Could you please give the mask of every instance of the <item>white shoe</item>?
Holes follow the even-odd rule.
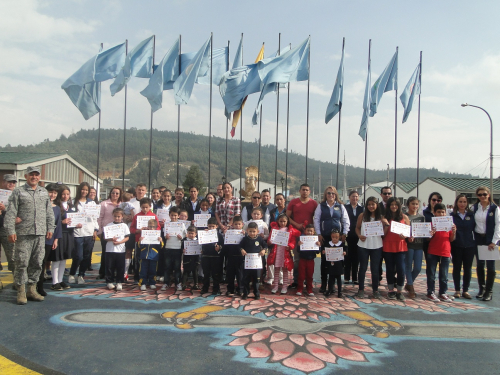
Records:
[[[302,296],[302,293],[300,292],[296,292],[296,295],[301,296]]]
[[[314,296],[314,293],[309,293],[308,296],[312,296],[310,297]]]
[[[109,290],[111,290],[115,288],[114,284],[110,283],[108,283],[107,286]]]
[[[68,283],[72,284],[76,283],[76,280],[74,275],[70,275],[68,278]]]
[[[161,287],[161,291],[166,291],[167,289],[167,285],[165,284]]]
[[[160,277],[158,281],[160,282],[164,282],[164,277]]]
[[[150,285],[150,289],[155,290],[156,290],[156,285]]]
[[[178,284],[177,285],[177,289],[178,291],[182,291],[182,284],[180,283]]]
[[[140,290],[142,291],[146,291],[146,285],[142,284],[144,285],[141,285]]]
[[[278,289],[278,287],[276,287],[272,289],[271,292],[272,293],[274,294],[277,293]]]
[[[85,281],[83,277],[79,276],[78,275],[77,283],[80,284],[85,284]]]
[[[281,293],[282,294],[286,294],[287,292],[287,287],[283,287],[285,288],[282,288]]]
[[[116,288],[117,291],[121,291],[122,289],[122,284],[121,283],[117,283]]]

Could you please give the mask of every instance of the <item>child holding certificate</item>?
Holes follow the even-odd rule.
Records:
[[[224,243],[224,249],[223,253],[227,260],[226,269],[227,290],[226,295],[228,296],[232,294],[240,295],[243,290],[244,257],[241,253],[241,248],[239,243],[235,244],[235,243],[230,244]],[[243,220],[241,216],[234,216],[231,228],[233,230],[239,230],[244,236],[243,225]],[[235,277],[237,282],[237,286],[235,289]]]
[[[165,247],[163,251],[165,256],[165,273],[164,284],[161,290],[166,290],[170,282],[170,274],[174,272],[174,280],[177,290],[182,290],[182,285],[180,281],[181,277],[182,244],[182,240],[186,235],[186,231],[183,224],[179,223],[181,229],[175,233],[169,233],[168,230],[165,234]],[[179,218],[179,207],[172,207],[169,212],[170,223],[176,223]]]
[[[408,251],[405,255],[405,273],[407,282],[405,288],[408,292],[408,296],[413,299],[417,297],[413,285],[414,282],[421,270],[423,255],[423,250],[424,238],[407,238],[408,244],[407,242]],[[413,196],[408,198],[407,203],[408,210],[407,215],[411,223],[421,223],[425,222],[425,218],[422,214],[418,213],[420,203],[417,197]]]
[[[328,281],[328,288],[325,293],[325,297],[328,297],[334,293],[334,288],[335,280],[337,280],[338,294],[338,298],[342,298],[342,276],[344,273],[344,261],[343,259],[336,261],[329,261],[326,259],[327,263]],[[329,241],[328,246],[330,248],[339,248],[343,250],[342,252],[344,257],[347,255],[346,248],[347,250],[346,244],[340,240],[340,229],[334,228],[331,232],[331,241]],[[325,254],[325,246],[322,247],[322,253]]]
[[[217,230],[217,235],[218,239],[217,242],[205,244],[202,245],[202,265],[204,277],[203,280],[203,287],[201,291],[201,294],[208,293],[210,282],[210,276],[213,280],[213,284],[212,295],[221,295],[220,287],[220,283],[222,280],[222,274],[221,251],[224,240],[221,234]],[[218,226],[216,218],[213,217],[208,220],[208,230],[216,230]]]
[[[210,215],[210,217],[215,217],[215,215],[210,209],[210,204],[207,199],[203,199],[200,203],[200,210],[195,212],[194,211],[194,215],[202,214],[205,215]],[[203,227],[198,226],[197,229],[199,230],[203,230],[208,227],[205,226]],[[193,224],[195,224],[194,221]]]
[[[299,248],[299,270],[297,290],[296,295],[300,295],[301,297],[304,285],[304,279],[306,282],[306,291],[309,296],[314,296],[312,289],[313,277],[315,261],[316,255],[320,252],[315,250],[300,250],[301,241],[298,242]],[[317,235],[314,228],[314,224],[308,224],[305,229],[304,236],[313,236]],[[322,244],[319,241],[315,243],[319,246]]]
[[[252,219],[250,221],[246,222],[244,227],[245,231],[247,230],[249,223],[255,222],[258,226],[259,235],[263,240],[267,240],[269,237],[269,231],[268,226],[263,218],[264,213],[262,208],[260,206],[252,208],[251,215]],[[266,276],[266,261],[265,254],[262,258],[263,266],[263,270],[261,274],[262,280],[263,283]]]
[[[162,237],[158,237],[159,244],[142,244],[144,237],[141,236],[137,244],[140,254],[140,277],[138,285],[140,286],[141,291],[145,291],[148,285],[152,290],[156,290],[156,279],[155,279],[159,255],[160,250],[163,245]],[[158,230],[158,222],[154,219],[149,219],[147,229],[150,230]]]
[[[274,265],[274,275],[273,286],[271,293],[275,294],[278,290],[280,271],[283,270],[283,284],[281,293],[286,295],[289,282],[289,272],[293,270],[294,263],[293,262],[292,251],[295,246],[297,237],[300,236],[300,232],[291,225],[289,223],[289,218],[283,213],[278,216],[277,221],[271,223],[271,235],[273,231],[284,231],[289,233],[288,246],[282,246],[268,242],[271,247],[270,253],[267,260],[268,265]]]
[[[198,266],[200,263],[200,255],[186,255],[186,241],[196,241],[197,232],[197,228],[192,225],[187,228],[187,233],[186,237],[182,240],[183,258],[183,289],[185,289],[187,284],[187,279],[192,272],[194,286],[193,284],[192,290],[199,290],[198,281]]]
[[[123,223],[124,211],[120,208],[115,208],[113,211],[113,221],[106,226],[110,226],[119,224],[121,227],[122,234],[113,236],[112,238],[106,238],[105,276],[108,289],[115,289],[114,281],[116,281],[116,290],[118,291],[122,290],[122,284],[124,281],[125,255],[125,244],[128,240],[130,235],[129,229],[127,225]],[[116,280],[114,276],[116,273]]]
[[[254,222],[250,222],[247,227],[247,236],[244,237],[240,244],[241,252],[242,256],[246,256],[248,254],[259,254],[261,258],[264,256],[267,249],[266,241],[259,235],[259,230],[258,225]],[[248,298],[250,287],[250,281],[252,281],[254,294],[256,300],[260,299],[259,286],[259,281],[261,277],[262,267],[258,269],[244,269],[244,289],[242,299],[244,300]]]

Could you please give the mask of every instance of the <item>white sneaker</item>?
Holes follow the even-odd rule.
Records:
[[[283,287],[285,288],[282,288],[281,293],[282,294],[286,294],[287,292],[287,287]]]
[[[278,289],[278,287],[276,287],[272,289],[271,292],[272,293],[274,294],[277,293]]]
[[[122,284],[121,283],[117,283],[116,288],[117,291],[121,291],[122,289]]]
[[[312,296],[310,297],[314,296],[314,293],[309,293],[308,296]]]
[[[177,285],[177,289],[178,291],[182,291],[182,284],[180,283],[178,284]]]
[[[301,296],[302,296],[302,293],[300,292],[296,292],[296,295]]]
[[[77,283],[80,284],[85,284],[85,281],[83,277],[82,276],[78,276]]]
[[[68,283],[72,284],[76,283],[76,280],[74,275],[70,275],[68,278]]]
[[[141,285],[140,290],[142,291],[146,291],[147,287],[146,289],[146,285],[142,284],[144,285]]]
[[[160,277],[158,281],[160,282],[164,282],[164,277]]]
[[[166,291],[167,289],[167,285],[165,284],[161,287],[161,291]]]
[[[110,283],[108,283],[107,286],[109,290],[111,290],[115,288],[114,284]]]
[[[156,285],[150,285],[150,289],[155,290],[156,290],[157,286],[156,288]]]

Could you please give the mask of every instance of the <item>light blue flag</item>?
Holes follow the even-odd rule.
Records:
[[[229,51],[228,47],[224,47],[217,49],[213,49],[212,68],[212,83],[217,86],[219,85],[223,74],[227,71],[227,65]],[[210,49],[209,54],[203,61],[201,65],[199,73],[197,78],[196,83],[206,85],[210,85]]]
[[[362,121],[360,127],[359,134],[363,141],[366,141],[366,135],[368,124],[368,116],[370,107],[371,97],[371,92],[370,88],[371,86],[371,64],[369,64],[366,84],[363,105],[363,112]]]
[[[210,50],[211,38],[208,38],[186,69],[185,68],[175,81],[173,87],[174,91],[175,105],[187,104],[188,103],[193,89],[202,65],[203,60],[210,54]]]
[[[261,91],[261,92],[257,105],[257,107],[252,118],[252,124],[257,126],[258,122],[258,117],[259,119],[261,105],[265,96],[269,93],[274,92],[276,92],[278,88],[278,83],[272,83],[265,85]]]
[[[405,110],[404,111],[403,119],[402,123],[406,122],[408,117],[410,113],[415,99],[420,93],[421,86],[420,81],[420,63],[415,70],[413,74],[400,97],[401,102]]]
[[[152,36],[137,45],[126,57],[124,66],[123,66],[115,80],[110,87],[111,95],[113,96],[118,92],[122,90],[128,82],[132,76],[143,78],[147,78],[151,77],[152,64],[153,60],[153,50],[154,36]]]
[[[332,94],[326,110],[325,119],[326,124],[340,111],[342,104],[343,98],[344,76],[344,49],[342,49],[342,55],[340,64],[336,80]]]
[[[100,82],[108,80],[116,77],[125,63],[126,51],[126,47],[124,43],[100,52],[96,57],[95,63],[94,78],[95,82]]]
[[[370,117],[372,117],[376,114],[378,105],[379,104],[383,94],[385,92],[398,89],[397,83],[398,63],[398,51],[397,49],[394,55],[391,60],[382,73],[378,78],[374,84],[371,90]]]
[[[235,56],[233,63],[232,68],[233,69],[237,68],[243,65],[243,36],[240,40],[240,42],[237,50]]]
[[[141,95],[147,98],[151,106],[153,113],[162,107],[163,91],[172,88],[172,85],[179,75],[179,53],[180,43],[179,38],[165,55],[151,77],[148,85],[145,89],[141,91]]]
[[[298,46],[279,56],[274,58],[262,60],[258,62],[258,69],[259,75],[264,85],[272,82],[283,83],[308,80],[309,74],[309,62],[310,38],[308,38]]]
[[[251,94],[261,91],[261,81],[258,72],[257,64],[251,64],[238,67],[227,72],[223,76],[219,88],[220,93],[226,108],[229,113],[233,112],[241,108],[244,98]]]

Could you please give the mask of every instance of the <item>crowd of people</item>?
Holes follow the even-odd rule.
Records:
[[[92,266],[92,250],[98,237],[103,251],[97,278],[103,280],[108,288],[120,292],[125,282],[134,282],[143,290],[157,288],[157,283],[162,284],[161,289],[198,290],[203,293],[221,294],[220,283],[227,283],[227,295],[259,299],[264,283],[270,284],[271,293],[287,294],[291,288],[298,295],[314,296],[315,292],[342,297],[343,283],[358,285],[356,298],[365,298],[365,275],[370,263],[372,298],[382,298],[379,290],[385,261],[388,299],[403,301],[407,298],[417,298],[414,283],[421,273],[422,261],[426,262],[427,292],[425,298],[434,301],[452,302],[454,298],[472,299],[469,292],[473,261],[475,256],[479,290],[476,298],[491,301],[496,272],[494,260],[484,260],[480,250],[498,251],[500,236],[500,213],[487,187],[476,188],[477,202],[470,206],[465,194],[458,195],[451,209],[442,203],[442,197],[437,191],[431,194],[422,212],[418,197],[408,197],[405,208],[392,194],[391,186],[382,188],[380,198],[368,196],[364,206],[360,205],[358,191],[349,192],[349,202],[342,203],[334,186],[326,187],[320,204],[311,198],[309,185],[301,184],[298,197],[286,202],[286,197],[278,192],[272,204],[269,190],[253,191],[250,203],[243,207],[229,182],[225,182],[201,199],[197,186],[189,187],[189,197],[185,198],[183,187],[171,191],[164,187],[154,188],[149,199],[145,183],[125,192],[119,187],[112,188],[107,199],[98,203],[96,190],[84,181],[78,186],[75,197],[71,197],[70,189],[62,184],[39,185],[41,170],[37,167],[27,167],[25,185],[18,187],[15,175],[5,174],[2,189],[11,192],[7,206],[1,204],[0,241],[7,258],[9,271],[13,272],[18,305],[26,304],[28,300],[43,301],[45,272],[50,267],[53,291],[68,289],[73,284],[85,284],[85,276]],[[320,262],[321,285],[317,291],[313,290],[313,277],[316,261]],[[451,260],[453,267],[454,295],[448,295],[448,269]],[[417,235],[411,229],[421,223],[431,223],[427,235]],[[437,223],[442,216],[452,216],[450,226],[443,230]],[[65,269],[68,259],[72,261],[69,271]]]

